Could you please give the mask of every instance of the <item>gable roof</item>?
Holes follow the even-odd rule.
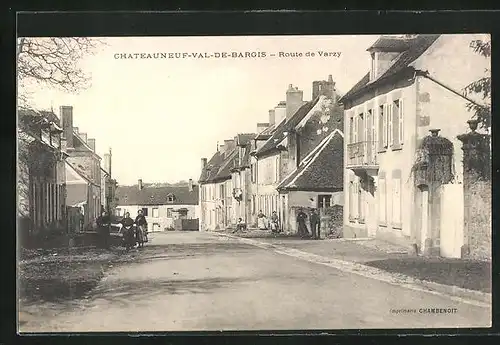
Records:
[[[231,169],[235,167],[238,163],[238,150],[239,149],[235,148],[228,153],[227,153],[225,158],[221,165],[217,174],[213,177],[212,181],[214,182],[231,178]]]
[[[277,188],[279,190],[315,190],[320,189],[326,191],[335,191],[343,188],[343,134],[340,130],[336,129],[326,137],[300,164],[294,171],[284,178]]]
[[[96,185],[95,184],[92,180],[84,171],[73,164],[67,161],[65,161],[65,163],[66,167],[67,167],[76,174],[87,183]]]
[[[138,185],[130,186],[118,186],[115,194],[118,199],[118,205],[180,205],[198,205],[199,189],[198,185],[193,185],[193,191],[189,191],[189,186],[153,186],[145,184],[140,191]],[[174,199],[172,203],[167,201],[169,195],[173,195]]]
[[[370,73],[369,72],[358,81],[339,101],[340,102],[353,98],[364,91],[383,84],[387,79],[411,68],[410,65],[413,62],[419,57],[438,39],[440,35],[429,35],[417,35],[415,38],[403,40],[403,41],[407,42],[407,49],[402,52],[395,60],[393,64],[383,73],[374,80],[370,81]],[[384,47],[388,45],[396,45],[389,40],[384,42]]]
[[[276,150],[279,145],[286,137],[284,133],[288,132],[294,128],[309,112],[316,104],[320,97],[316,97],[314,100],[307,102],[300,107],[293,115],[288,121],[284,120],[277,125],[276,128],[269,139],[266,141],[262,147],[255,151],[255,155],[258,157],[262,156]]]

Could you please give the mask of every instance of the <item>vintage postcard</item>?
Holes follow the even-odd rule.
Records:
[[[487,34],[408,34],[404,35],[109,37],[17,37],[18,123],[18,328],[20,333],[41,332],[263,331],[276,330],[444,328],[491,327],[491,196],[490,145],[491,84],[490,65],[491,37]]]

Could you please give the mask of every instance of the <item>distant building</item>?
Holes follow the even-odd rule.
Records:
[[[129,211],[131,218],[136,218],[138,210],[142,210],[148,222],[148,231],[155,231],[174,230],[176,227],[176,220],[182,219],[191,220],[196,220],[196,225],[199,218],[199,186],[193,184],[191,178],[186,186],[159,186],[144,184],[140,178],[137,185],[131,186],[117,186],[116,193],[117,205],[115,211],[115,215],[122,216]]]

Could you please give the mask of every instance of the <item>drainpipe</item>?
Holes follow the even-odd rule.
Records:
[[[486,106],[479,104],[473,100],[466,96],[464,94],[457,91],[443,83],[430,76],[430,73],[427,71],[416,70],[415,73],[417,75],[422,76],[430,80],[444,88],[458,96],[462,98],[475,105],[484,109],[489,109]]]

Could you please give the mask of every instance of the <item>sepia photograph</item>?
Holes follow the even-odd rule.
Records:
[[[156,36],[88,37],[17,37],[17,327],[20,334],[66,332],[144,332],[483,328],[492,326],[491,85],[491,38],[489,34],[386,34],[374,35]]]

